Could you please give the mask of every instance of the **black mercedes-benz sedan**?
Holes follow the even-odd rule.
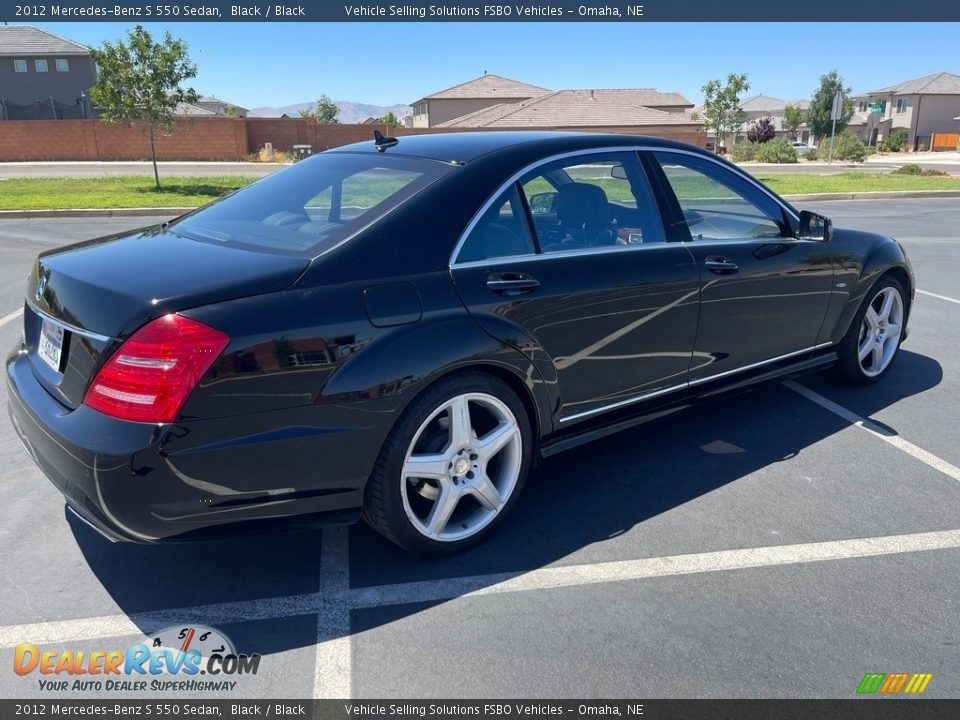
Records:
[[[729,162],[692,146],[655,138],[593,134],[488,132],[382,138],[324,152],[169,223],[41,254],[28,278],[22,341],[6,362],[10,416],[32,458],[63,493],[71,510],[110,538],[148,542],[250,530],[250,521],[289,521],[300,516],[336,524],[363,518],[381,534],[411,551],[442,553],[462,549],[489,534],[510,510],[538,459],[747,384],[834,364],[838,379],[867,386],[887,373],[905,336],[915,281],[902,247],[889,237],[833,227],[829,219],[798,210]]]

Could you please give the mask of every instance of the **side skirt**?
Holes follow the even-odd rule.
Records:
[[[539,454],[545,458],[596,440],[685,410],[700,400],[712,399],[742,390],[763,382],[801,375],[833,365],[837,360],[836,352],[831,350],[815,357],[771,369],[744,377],[734,376],[726,380],[676,391],[673,401],[667,397],[657,400],[657,407],[644,411],[641,405],[635,406],[633,416],[623,417],[622,413],[612,412],[608,414],[619,417],[599,426],[596,421],[583,423],[587,428],[582,432],[551,440],[541,445]]]

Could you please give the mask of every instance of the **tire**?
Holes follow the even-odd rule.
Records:
[[[838,361],[835,375],[841,382],[852,385],[865,385],[877,382],[889,372],[898,354],[909,309],[909,299],[901,283],[892,276],[883,276],[870,290],[854,317],[846,334],[837,346]]]
[[[367,523],[384,537],[413,553],[438,555],[456,553],[485,539],[502,521],[517,500],[530,469],[533,453],[533,437],[524,404],[504,381],[482,372],[463,370],[434,383],[404,411],[384,443],[366,487],[363,516]]]

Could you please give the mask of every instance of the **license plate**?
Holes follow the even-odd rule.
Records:
[[[59,372],[62,350],[64,330],[62,326],[54,322],[44,319],[42,323],[41,331],[38,346],[38,355],[55,371]]]

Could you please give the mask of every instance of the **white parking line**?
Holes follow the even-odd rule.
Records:
[[[349,592],[349,570],[348,529],[343,526],[323,529],[321,544],[320,573],[320,598],[325,599],[317,618],[317,642],[315,650],[315,668],[313,692],[314,699],[347,699],[352,697],[350,629],[350,608],[341,598]]]
[[[918,289],[917,288],[916,292],[923,295],[928,296],[956,304],[960,304],[960,299],[956,299],[954,298]]]
[[[810,389],[791,380],[783,383],[787,387],[847,421],[919,460],[930,467],[949,476],[960,482],[960,468],[894,434],[873,422],[858,415]]]
[[[23,309],[21,308],[4,316],[0,320],[0,328],[6,325],[12,321],[18,318],[22,315]]]
[[[350,636],[345,622],[350,610],[446,600],[466,596],[479,596],[695,574],[864,558],[935,550],[960,549],[960,529],[857,539],[729,550],[601,563],[542,568],[530,571],[455,578],[353,589],[329,587],[318,593],[188,607],[139,614],[68,620],[0,627],[0,647],[10,647],[25,641],[42,645],[138,634],[189,620],[214,625],[240,621],[280,618],[314,613],[318,615],[318,637],[324,648],[317,651],[317,695],[349,694],[349,642],[335,642]],[[334,567],[347,558],[337,547],[339,539],[328,544]]]

